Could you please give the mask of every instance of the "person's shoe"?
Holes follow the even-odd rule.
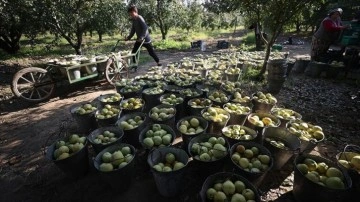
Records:
[[[162,66],[162,64],[161,63],[157,63],[157,66]]]

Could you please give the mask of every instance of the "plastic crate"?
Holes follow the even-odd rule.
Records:
[[[275,50],[281,51],[282,49],[283,48],[281,44],[274,44],[272,47],[273,52]]]
[[[221,40],[217,42],[217,48],[221,49],[225,49],[229,48],[229,42],[228,42],[224,40]]]
[[[202,40],[198,40],[198,41],[191,42],[191,48],[200,48],[202,43],[204,42]]]
[[[352,30],[355,32],[360,32],[360,22],[352,22],[350,23],[351,27],[351,31]]]
[[[359,43],[359,39],[360,41],[359,37],[349,36],[343,36],[341,40],[341,44],[344,45],[358,45]]]

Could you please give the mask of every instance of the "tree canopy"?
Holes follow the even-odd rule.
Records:
[[[197,0],[150,0],[146,1],[134,0],[121,1],[113,0],[0,0],[0,48],[10,54],[16,53],[20,48],[20,39],[23,35],[34,39],[37,34],[47,32],[53,34],[57,38],[64,38],[77,54],[82,54],[83,35],[88,32],[96,31],[101,42],[103,34],[124,33],[130,29],[127,8],[130,4],[135,4],[138,8],[140,13],[152,29],[158,29],[161,33],[162,39],[166,39],[170,29],[175,28],[184,29],[188,31],[204,28],[208,29],[227,28],[235,26],[240,18],[245,27],[255,24],[259,29],[260,33],[256,44],[258,49],[264,49],[259,42],[264,41],[268,54],[279,35],[286,29],[295,27],[299,32],[301,28],[309,29],[313,31],[330,9],[340,7],[344,9],[343,19],[347,20],[352,18],[355,9],[360,10],[358,0],[247,0],[207,0],[203,1]],[[262,38],[262,32],[267,32],[269,39]],[[264,69],[266,66],[267,57],[264,63]]]
[[[37,9],[33,9],[36,2],[32,0],[0,0],[0,48],[6,52],[10,54],[16,53],[20,48],[20,38],[25,34],[30,34],[41,31],[42,29],[38,22],[37,17]]]
[[[285,26],[293,22],[295,16],[299,15],[305,7],[304,5],[310,5],[315,3],[322,2],[322,0],[305,0],[301,1],[295,0],[244,0],[240,1],[232,0],[210,0],[205,4],[209,10],[214,10],[214,8],[216,12],[227,12],[233,10],[239,10],[243,13],[248,22],[251,22],[257,24],[254,26],[260,29],[259,37],[265,42],[266,48],[266,52],[264,61],[262,69],[260,74],[265,73],[268,60],[270,55],[271,49],[275,42],[277,38],[283,31]],[[265,31],[269,35],[268,40],[264,38],[262,32]]]

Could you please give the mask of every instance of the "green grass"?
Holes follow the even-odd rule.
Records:
[[[241,38],[242,43],[241,44],[239,48],[242,50],[249,51],[255,51],[256,47],[255,43],[256,39],[255,41],[255,36],[254,32],[250,32],[248,33],[242,37]]]
[[[29,38],[23,37],[20,42],[21,48],[17,54],[11,55],[5,53],[4,51],[0,50],[0,60],[19,59],[29,57],[57,57],[61,55],[75,54],[75,50],[71,47],[65,39],[61,38],[58,40],[56,44],[51,44],[54,40],[54,36],[50,34],[44,34],[32,41]],[[190,48],[190,42],[197,40],[211,40],[218,37],[222,37],[231,36],[233,32],[233,28],[228,30],[223,29],[211,31],[207,30],[192,31],[188,32],[185,30],[175,29],[169,31],[166,40],[162,40],[160,30],[153,31],[152,35],[153,43],[157,50],[184,50]],[[95,55],[107,53],[113,48],[118,40],[123,40],[124,36],[119,35],[104,35],[102,42],[98,42],[98,35],[94,33],[94,34],[91,38],[88,34],[83,37],[83,48],[82,46],[83,55]],[[117,50],[132,50],[133,41],[120,41]],[[254,36],[248,35],[244,36],[244,49],[251,49],[251,44],[254,40]],[[141,60],[149,60],[145,58]]]
[[[139,63],[139,64],[143,64],[148,62],[153,61],[153,58],[146,52],[142,52],[140,56]],[[155,65],[155,61],[154,60],[154,65]]]
[[[261,69],[261,67],[254,66],[251,66],[247,67],[241,76],[243,80],[256,80],[256,76],[260,73]]]
[[[233,29],[226,29],[212,30],[214,31],[209,30],[205,30],[191,31],[187,32],[186,30],[177,29],[173,29],[168,32],[167,38],[166,40],[162,40],[161,33],[158,31],[153,31],[152,36],[153,42],[157,49],[164,50],[173,49],[178,50],[182,50],[190,48],[190,43],[194,41],[201,40],[210,41],[208,40],[213,40],[217,38],[224,38],[239,39],[240,41],[240,38],[234,38],[232,37],[233,31]],[[241,31],[238,28],[237,31]]]
[[[167,39],[169,40],[165,40],[157,41],[153,42],[153,45],[157,48],[155,49],[162,50],[182,50],[189,49],[190,47],[190,42],[185,41],[178,41],[171,39]]]
[[[241,75],[241,79],[240,79],[242,84],[241,85],[242,89],[249,94],[254,92],[261,91],[261,90],[266,84],[266,80],[263,80],[259,81],[258,76],[259,71],[260,73],[260,68],[256,67],[248,67],[245,72]]]

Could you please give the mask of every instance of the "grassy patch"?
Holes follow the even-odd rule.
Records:
[[[34,56],[55,57],[62,55],[75,54],[75,50],[71,47],[65,39],[61,38],[55,42],[55,37],[50,34],[44,34],[33,40],[23,37],[20,42],[21,48],[17,54],[13,55],[8,55],[0,49],[0,60],[6,60],[20,58],[30,57]],[[186,30],[174,29],[169,31],[166,40],[162,40],[160,30],[153,31],[151,35],[155,47],[159,50],[185,50],[190,48],[190,42],[198,40],[212,40],[215,38],[232,36],[233,32],[233,29],[207,30],[197,30],[187,32]],[[120,34],[116,35],[103,35],[101,43],[96,33],[92,37],[88,34],[83,37],[83,42],[82,51],[83,55],[97,55],[107,53],[109,53],[115,45],[118,40],[120,40],[116,50],[131,50],[134,41],[125,42]],[[253,41],[254,36],[246,35],[244,41],[247,50],[251,48],[250,45]],[[240,40],[239,36],[236,40]]]
[[[161,50],[170,50],[168,49],[182,50],[189,49],[190,47],[190,42],[186,41],[177,41],[170,39],[166,40],[157,41],[153,43],[156,48],[156,49]]]
[[[243,80],[256,80],[256,76],[260,73],[261,69],[261,66],[259,66],[247,65],[247,66],[244,71],[242,75],[241,76]]]
[[[248,33],[242,37],[241,38],[242,43],[241,44],[239,48],[242,50],[247,51],[255,51],[256,49],[256,43],[255,36],[254,32],[250,32]]]
[[[141,52],[140,58],[139,60],[139,64],[143,64],[148,62],[153,61],[153,58],[145,51],[146,52]],[[155,65],[155,61],[154,60],[154,65]]]
[[[264,79],[259,79],[259,74],[261,70],[261,66],[246,65],[248,66],[246,67],[245,67],[242,74],[241,73],[242,88],[247,92],[251,93],[256,92],[262,89],[266,84],[266,80]]]

